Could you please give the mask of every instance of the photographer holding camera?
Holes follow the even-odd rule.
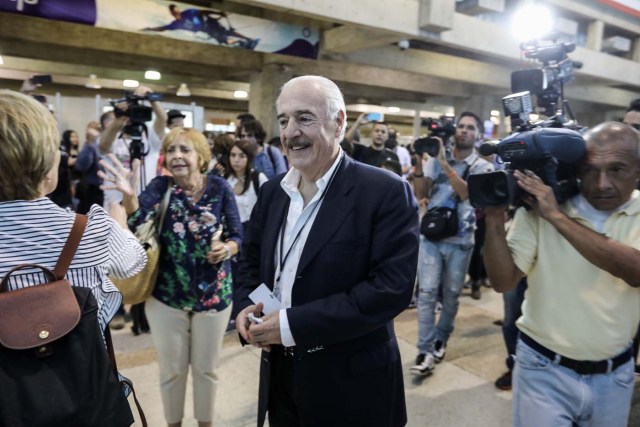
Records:
[[[133,134],[136,129],[129,126],[133,121],[129,116],[132,108],[141,107],[136,105],[137,101],[129,102],[130,98],[145,99],[153,92],[148,87],[140,86],[134,91],[133,96],[127,96],[127,101],[115,104],[114,109],[116,116],[115,120],[107,127],[100,137],[99,146],[100,154],[108,160],[107,154],[112,153],[126,168],[130,170],[132,148],[135,156],[137,149],[131,144],[139,140],[142,144],[140,155],[143,159],[142,168],[142,178],[138,192],[142,191],[147,184],[157,175],[158,161],[167,119],[167,114],[164,110],[161,103],[157,101],[151,101],[151,107],[156,116],[153,125],[149,130],[143,123],[133,123],[143,128],[141,135],[132,135],[127,132],[131,131]],[[112,202],[120,203],[122,199],[122,194],[115,190],[104,190],[104,207],[108,210]]]
[[[358,118],[352,127],[348,129],[345,135],[346,144],[350,145],[347,150],[344,146],[345,151],[349,153],[353,159],[372,166],[381,167],[382,163],[389,159],[399,163],[398,155],[384,146],[389,136],[389,128],[386,122],[376,121],[367,113],[362,113]],[[367,123],[373,123],[371,134],[372,144],[368,146],[355,142],[355,138],[359,128]]]
[[[420,251],[418,265],[418,356],[410,371],[417,375],[429,375],[434,369],[436,364],[444,358],[448,339],[454,328],[455,317],[458,310],[459,300],[474,243],[475,212],[468,200],[467,177],[472,174],[493,170],[493,164],[479,157],[475,150],[475,144],[482,134],[482,120],[472,112],[462,112],[455,129],[453,150],[447,151],[441,137],[434,137],[439,143],[439,150],[428,160],[423,174],[421,156],[417,159],[413,177],[415,196],[419,200],[429,196],[428,211],[421,222]],[[437,326],[435,322],[435,309],[440,282],[443,288],[442,310]]]
[[[504,229],[505,207],[485,206],[486,219],[485,262],[493,287],[499,292],[511,290],[525,274],[528,280],[528,290],[517,325],[520,330],[513,380],[513,426],[595,425],[611,427],[627,425],[634,386],[634,375],[630,344],[640,319],[640,194],[636,189],[640,176],[640,134],[624,124],[608,122],[597,126],[586,133],[586,159],[579,163],[580,193],[559,205],[552,188],[532,171],[518,169],[513,172],[524,201],[531,209],[519,209],[507,235]]]

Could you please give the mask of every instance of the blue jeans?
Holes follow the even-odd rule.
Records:
[[[605,427],[626,427],[628,420],[634,387],[634,365],[631,359],[609,374],[581,375],[570,369],[560,365],[539,353],[518,339],[515,367],[513,377],[513,399],[512,406],[514,427],[537,427],[542,426],[565,427],[580,426]]]
[[[515,324],[517,320],[522,314],[521,306],[524,300],[524,295],[527,288],[527,279],[525,277],[520,280],[515,288],[507,292],[503,293],[504,311],[504,317],[502,329],[503,337],[507,350],[506,364],[509,370],[513,370],[514,364],[514,358],[519,331]]]
[[[418,322],[418,342],[417,346],[419,353],[428,353],[433,352],[435,340],[446,343],[454,329],[454,322],[459,306],[459,297],[463,286],[471,255],[473,244],[463,245],[429,241],[421,235],[420,241],[418,268],[418,296],[417,300]],[[442,283],[442,310],[436,327],[435,323],[435,307],[438,295],[438,287]]]

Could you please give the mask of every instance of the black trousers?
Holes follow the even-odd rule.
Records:
[[[271,373],[269,387],[268,417],[270,427],[300,427],[301,425],[298,414],[298,405],[294,397],[294,358],[285,354],[282,346],[278,345],[272,347],[271,362]]]

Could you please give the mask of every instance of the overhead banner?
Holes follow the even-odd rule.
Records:
[[[184,3],[160,0],[0,0],[0,11],[10,12],[50,19],[78,23],[122,31],[135,32],[196,42],[213,44],[227,47],[313,58],[317,58],[319,43],[319,33],[317,29],[269,21],[264,19],[231,13],[220,10],[198,7]]]

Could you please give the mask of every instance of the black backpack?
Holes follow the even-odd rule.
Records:
[[[84,426],[111,427],[130,426],[134,420],[121,384],[115,373],[115,365],[110,362],[98,322],[98,304],[89,288],[71,286],[64,278],[82,236],[87,220],[84,215],[78,215],[53,272],[45,267],[33,264],[19,265],[8,272],[0,284],[0,311],[2,318],[0,325],[0,426],[7,427],[69,426],[79,427]],[[47,283],[23,288],[7,292],[10,274],[25,268],[42,270],[49,279]],[[105,333],[110,353],[113,354],[108,326]]]

